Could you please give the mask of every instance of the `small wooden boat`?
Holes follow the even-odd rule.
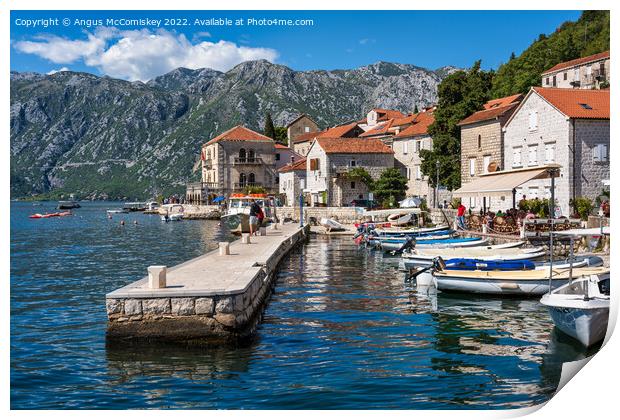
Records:
[[[532,270],[502,271],[460,270],[452,270],[438,269],[423,273],[419,276],[432,275],[432,282],[438,290],[453,292],[483,294],[541,296],[546,293],[552,288],[563,286],[569,279],[569,271],[572,271],[572,277],[578,279],[593,276],[609,276],[609,268],[599,267],[572,268],[564,266],[560,268],[553,267],[552,275],[548,266],[543,269]]]
[[[335,231],[343,231],[346,229],[343,225],[336,221],[332,219],[326,218],[322,218],[319,220],[319,224],[325,228],[328,232]]]

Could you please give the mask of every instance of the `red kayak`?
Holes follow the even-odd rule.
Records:
[[[36,219],[47,218],[56,217],[71,216],[72,214],[71,212],[67,211],[68,212],[49,213],[43,214],[37,213],[29,216],[29,218]]]

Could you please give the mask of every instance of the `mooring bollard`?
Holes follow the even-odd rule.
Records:
[[[230,255],[230,246],[228,242],[219,242],[219,255],[222,256],[226,255]]]
[[[242,244],[250,244],[251,242],[250,238],[250,234],[248,233],[242,233]]]
[[[162,265],[155,266],[148,266],[148,285],[150,289],[157,289],[166,288],[166,279],[167,267]]]
[[[267,231],[265,226],[261,226],[259,232],[260,236],[265,236],[267,235]]]

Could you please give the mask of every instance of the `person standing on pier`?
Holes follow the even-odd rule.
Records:
[[[457,211],[457,221],[458,225],[462,230],[466,230],[465,221],[465,213],[466,209],[462,202],[460,202]]]
[[[258,223],[259,219],[258,217],[262,210],[259,204],[253,199],[251,200],[250,211],[249,223],[250,235],[257,233],[259,227],[260,227]],[[256,226],[256,233],[255,231],[255,225]]]

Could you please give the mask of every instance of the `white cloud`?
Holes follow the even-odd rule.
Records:
[[[372,44],[376,43],[376,40],[371,38],[364,38],[359,40],[359,44],[362,45]]]
[[[20,41],[15,43],[15,47],[18,51],[37,55],[58,64],[69,64],[81,59],[86,65],[93,67],[110,76],[131,80],[140,80],[145,81],[179,67],[185,67],[193,69],[206,67],[225,71],[244,61],[262,59],[274,61],[279,57],[275,49],[240,46],[232,42],[222,40],[217,42],[202,41],[194,44],[187,39],[184,34],[179,34],[162,29],[155,32],[145,30],[120,31],[114,28],[104,28],[93,33],[87,33],[87,40],[74,40],[53,36],[40,36],[31,41]]]
[[[51,75],[56,73],[61,72],[69,71],[69,68],[67,67],[63,67],[59,69],[53,69],[48,72],[47,71],[47,75]]]

